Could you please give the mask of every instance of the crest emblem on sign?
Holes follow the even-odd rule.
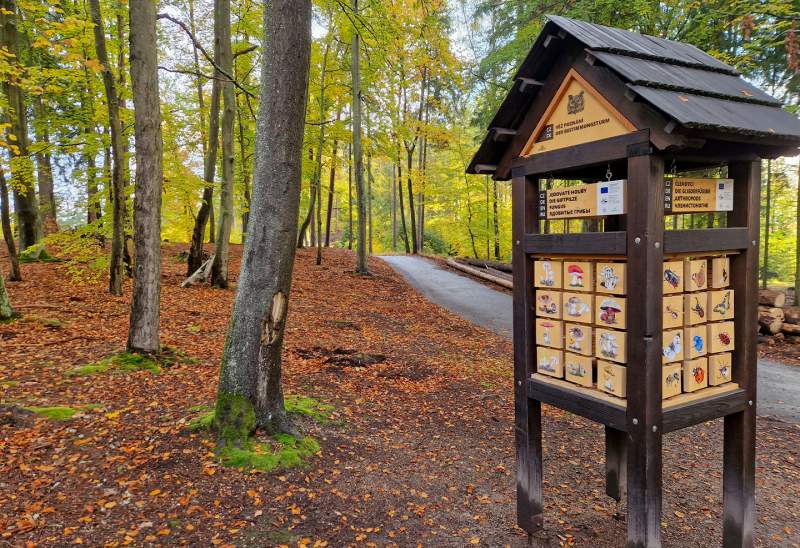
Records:
[[[576,114],[582,112],[584,109],[584,91],[580,91],[577,95],[568,95],[568,103],[567,108],[568,114]]]

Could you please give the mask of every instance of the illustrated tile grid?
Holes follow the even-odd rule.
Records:
[[[688,326],[693,325],[701,324],[708,321],[708,292],[695,292],[689,293],[683,295],[684,303],[684,324]]]
[[[565,367],[565,379],[569,381],[585,387],[591,388],[593,385],[593,369],[594,361],[592,357],[587,356],[583,356],[565,351],[564,357]]]
[[[534,286],[549,289],[560,289],[562,286],[562,262],[560,261],[542,259],[534,261]]]
[[[662,368],[662,399],[666,399],[672,397],[681,393],[682,389],[682,365],[678,363],[664,365]]]
[[[708,292],[708,303],[709,321],[719,321],[732,319],[734,316],[734,289],[723,289]]]
[[[626,367],[622,365],[601,360],[597,360],[597,388],[603,391],[622,398],[626,398]]]
[[[728,287],[730,284],[730,257],[716,257],[711,260],[711,271],[710,288],[717,289]]]
[[[683,329],[674,329],[672,330],[664,330],[662,336],[662,364],[674,362],[683,360],[684,352]]]
[[[708,263],[707,259],[687,259],[684,264],[684,288],[686,292],[700,291],[705,290],[708,286]]]
[[[626,263],[614,262],[597,262],[595,272],[595,288],[598,293],[621,295],[626,294]]]
[[[693,392],[708,386],[707,364],[708,360],[705,356],[691,360],[685,360],[683,366],[683,388],[684,392]]]
[[[708,335],[706,325],[689,326],[684,329],[684,342],[685,346],[684,355],[685,359],[693,359],[707,354],[708,350]]]
[[[683,270],[684,262],[680,260],[676,260],[672,261],[665,261],[663,265],[663,294],[669,294],[680,293],[683,291],[684,283],[684,274]]]
[[[563,288],[568,291],[588,292],[592,291],[593,285],[593,264],[590,262],[565,260],[563,263],[563,271],[562,276],[563,284]]]
[[[677,295],[664,296],[662,299],[662,324],[665,329],[680,327],[684,325],[684,296],[679,294]]]
[[[715,386],[723,384],[732,380],[732,354],[728,352],[724,353],[708,355],[708,382],[710,386]]]
[[[562,296],[562,318],[566,321],[585,323],[592,323],[593,317],[593,299],[591,294],[581,293],[564,292]]]
[[[535,295],[535,311],[537,316],[542,317],[546,317],[554,319],[561,319],[562,315],[562,293],[558,291],[548,290],[536,290]]]
[[[595,356],[603,360],[616,361],[614,362],[625,363],[626,359],[626,332],[601,328],[595,328]]]
[[[594,296],[594,311],[595,325],[616,329],[626,329],[626,298],[615,295],[605,294],[599,294]]]
[[[563,352],[560,350],[553,349],[546,347],[537,347],[537,372],[557,378],[564,378],[563,357]]]
[[[542,346],[546,346],[559,349],[563,348],[563,322],[559,320],[555,320],[548,318],[537,318],[535,323],[536,327],[536,344]]]

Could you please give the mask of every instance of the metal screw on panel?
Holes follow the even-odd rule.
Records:
[[[655,241],[654,246],[656,249],[660,248],[660,242],[656,242]]]
[[[638,418],[633,418],[632,422],[634,425],[638,425]]]
[[[521,386],[522,384],[521,380],[518,380],[517,382],[518,386]]]
[[[516,245],[519,245],[520,244],[520,240],[516,240]]]
[[[636,237],[634,240],[634,243],[637,245],[641,243],[641,239],[640,237]]]
[[[756,246],[756,240],[752,240],[752,245],[755,246]]]
[[[752,406],[753,405],[753,401],[751,400],[749,400],[748,403],[749,406]]]
[[[657,432],[657,426],[655,425],[652,426],[652,431],[655,432]]]

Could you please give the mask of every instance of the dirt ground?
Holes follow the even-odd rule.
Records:
[[[92,406],[66,422],[30,418],[29,424],[0,426],[0,545],[83,545],[388,546],[525,546],[528,538],[515,526],[512,373],[512,343],[461,320],[420,297],[379,259],[371,260],[372,277],[355,276],[353,254],[343,250],[326,250],[323,266],[314,266],[312,251],[299,252],[290,307],[285,356],[285,392],[317,397],[336,407],[333,424],[303,423],[302,427],[322,445],[306,468],[267,474],[228,469],[215,462],[211,437],[185,428],[199,405],[213,403],[220,359],[233,293],[202,287],[179,289],[186,264],[175,259],[182,246],[170,245],[163,250],[162,340],[197,360],[153,372],[68,376],[67,371],[122,349],[126,338],[130,283],[123,298],[109,297],[103,284],[74,283],[61,263],[23,264],[24,282],[8,283],[11,299],[25,318],[0,326],[0,402],[22,405]],[[619,546],[625,543],[624,508],[604,495],[602,427],[545,406],[545,531],[533,540],[540,546]],[[721,420],[665,436],[663,540],[664,546],[717,546],[721,544]],[[756,546],[800,546],[800,425],[762,419],[758,426]],[[352,351],[384,357],[369,367],[350,367],[333,358]],[[233,245],[232,272],[238,272],[240,248]]]

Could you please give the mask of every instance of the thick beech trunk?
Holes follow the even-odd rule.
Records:
[[[367,258],[367,250],[366,225],[367,221],[366,204],[366,195],[364,185],[363,157],[361,142],[361,101],[360,78],[360,35],[356,28],[352,38],[351,53],[352,105],[353,155],[355,173],[354,171],[356,192],[358,224],[356,272],[363,274],[368,274]],[[358,0],[352,0],[353,15],[358,19]]]
[[[100,0],[89,0],[90,13],[94,29],[95,47],[98,60],[102,66],[102,77],[105,90],[111,137],[111,150],[113,161],[112,165],[111,184],[113,214],[112,239],[110,263],[109,292],[114,295],[122,295],[123,260],[125,209],[125,173],[124,169],[125,155],[120,115],[119,97],[115,77],[111,70],[106,45],[104,26],[100,9]]]
[[[222,82],[223,104],[221,126],[222,156],[222,183],[214,261],[212,265],[211,280],[214,286],[220,288],[228,288],[228,267],[230,235],[234,215],[233,206],[233,166],[234,158],[233,145],[234,135],[233,128],[236,105],[233,82],[228,79]],[[230,75],[233,75],[233,57],[231,45],[231,27],[230,0],[215,0],[214,10],[215,26],[215,40],[219,45],[219,63],[221,70]]]
[[[156,44],[156,3],[149,1],[134,1],[129,3],[130,15],[130,61],[134,108],[136,169],[134,203],[134,227],[135,265],[127,347],[128,351],[154,354],[160,350],[159,327],[161,266],[160,242],[162,187],[162,144]]]
[[[311,38],[311,2],[307,0],[270,0],[265,4],[264,21],[263,65],[261,71],[261,99],[257,122],[251,229],[246,243],[231,321],[223,353],[214,424],[218,433],[218,446],[243,445],[255,426],[260,426],[269,432],[293,431],[286,414],[281,383],[281,355],[296,243],[304,126]]]
[[[21,281],[21,276],[14,237],[10,220],[10,212],[8,188],[5,179],[5,175],[0,167],[0,220],[2,223],[2,233],[7,247],[11,269],[9,277],[9,281]]]
[[[4,279],[3,275],[0,269],[0,320],[7,320],[11,318],[15,315],[13,308],[11,306],[9,297],[5,286]]]

